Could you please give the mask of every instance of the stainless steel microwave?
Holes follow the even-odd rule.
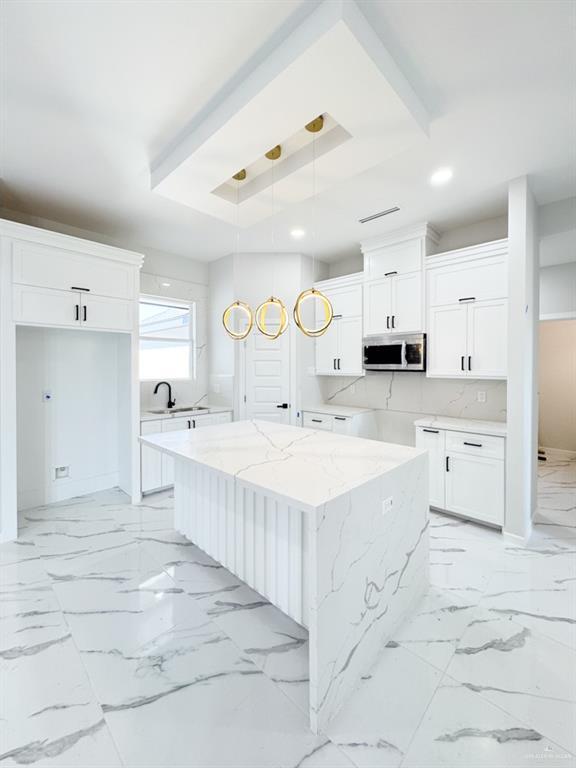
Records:
[[[387,334],[365,337],[363,341],[363,366],[364,370],[383,371],[393,370],[416,371],[426,371],[426,334],[422,333],[412,334],[399,334]]]

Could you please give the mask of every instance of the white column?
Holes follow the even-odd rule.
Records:
[[[4,238],[0,238],[0,541],[9,541],[17,538],[17,473],[16,450],[16,366],[15,327],[12,316],[11,242]]]
[[[532,516],[536,504],[538,407],[537,396],[537,373],[538,267],[537,209],[530,188],[528,178],[524,176],[510,181],[509,188],[508,224],[509,258],[508,372],[507,393],[507,416],[506,507],[505,533],[525,540],[530,536]]]

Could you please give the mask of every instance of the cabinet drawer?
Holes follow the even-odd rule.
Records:
[[[367,275],[371,278],[375,278],[387,276],[391,273],[398,274],[417,271],[422,268],[423,243],[421,239],[414,239],[384,247],[365,254],[365,265]]]
[[[306,428],[318,429],[319,430],[333,431],[333,418],[331,415],[319,414],[311,412],[304,412],[303,417],[303,426]]]
[[[13,289],[13,318],[15,322],[62,326],[80,327],[80,294],[68,291],[62,291],[36,287],[15,285]]]
[[[333,416],[333,431],[337,434],[342,434],[347,435],[351,434],[351,428],[352,420],[350,417],[340,416]]]
[[[429,306],[437,306],[457,303],[464,299],[478,301],[488,299],[503,298],[507,297],[507,269],[505,259],[499,256],[480,259],[442,267],[428,269],[428,300]]]
[[[446,431],[446,454],[454,453],[467,454],[489,458],[504,459],[505,451],[505,439],[501,437],[482,435],[471,433],[466,433]]]
[[[38,286],[62,290],[72,290],[76,288],[83,288],[94,294],[119,298],[133,299],[136,295],[137,288],[134,268],[129,265],[88,255],[23,241],[16,241],[13,245],[13,282],[21,284]]]

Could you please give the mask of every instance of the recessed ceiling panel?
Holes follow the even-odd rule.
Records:
[[[329,1],[321,5],[253,68],[244,81],[232,92],[223,97],[209,113],[198,118],[152,169],[152,187],[157,193],[215,217],[247,227],[292,204],[339,183],[426,139],[429,119],[416,94],[354,4]],[[318,133],[309,133],[303,127],[318,115],[325,116],[324,128]],[[283,157],[273,162],[265,158],[265,153],[278,144],[284,147]],[[244,181],[233,181],[233,176],[242,168],[247,171]],[[312,176],[312,156],[316,167],[314,188]]]

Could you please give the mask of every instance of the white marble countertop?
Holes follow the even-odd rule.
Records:
[[[203,415],[228,412],[232,412],[234,408],[227,406],[207,406],[202,408],[202,410],[194,410],[194,406],[190,406],[189,410],[183,410],[167,413],[162,413],[160,414],[145,410],[140,413],[140,421],[161,420],[182,417],[184,418],[193,413],[195,416],[199,417]]]
[[[317,405],[307,406],[300,409],[303,412],[324,414],[333,415],[350,416],[350,417],[365,413],[371,412],[373,409],[361,407],[347,406],[343,406],[335,404],[315,404]]]
[[[265,490],[290,503],[296,502],[301,508],[316,509],[331,500],[425,453],[420,449],[264,421],[238,421],[225,424],[206,427],[201,430],[187,430],[140,437],[141,442],[177,458],[185,458],[241,480],[245,485]]]
[[[419,419],[414,422],[415,427],[428,427],[442,429],[503,437],[506,437],[507,431],[507,426],[506,422],[502,422],[439,416],[432,416]]]

